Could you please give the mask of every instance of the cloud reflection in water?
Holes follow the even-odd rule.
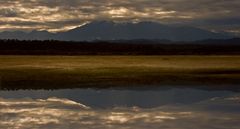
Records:
[[[189,105],[175,105],[162,106],[157,108],[145,109],[137,107],[119,107],[104,109],[94,109],[82,104],[66,99],[55,98],[41,99],[8,99],[0,98],[0,128],[9,129],[15,128],[18,129],[33,129],[31,128],[42,129],[54,128],[63,129],[77,129],[81,128],[88,129],[94,128],[103,129],[107,128],[138,129],[144,129],[146,128],[157,129],[161,128],[166,129],[186,129],[199,128],[210,129],[215,128],[238,129],[240,126],[240,118],[239,113],[232,112],[212,111],[205,110],[213,105],[221,105],[221,104],[239,107],[239,102],[240,98],[236,96],[232,98],[215,98],[207,101]]]

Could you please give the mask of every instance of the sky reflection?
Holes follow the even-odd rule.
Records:
[[[231,96],[237,94],[235,95],[239,94],[234,92],[228,91],[211,91],[195,89],[187,88],[177,89],[179,88],[165,88],[153,89],[148,89],[105,89],[101,90],[89,89],[74,89],[52,90],[48,91],[42,90],[29,90],[7,91],[0,91],[0,97],[5,98],[22,98],[43,99],[47,99],[53,97],[64,98],[93,107],[94,108],[99,108],[120,107],[124,106],[129,107],[137,106],[143,108],[153,108],[166,105],[173,104],[191,104],[207,100],[214,98]]]
[[[234,96],[222,97],[217,97],[191,104],[174,104],[161,106],[153,108],[142,108],[134,106],[132,107],[113,107],[101,109],[99,108],[93,108],[83,104],[68,99],[52,97],[46,99],[14,98],[16,99],[0,98],[0,128],[11,129],[13,128],[18,129],[30,129],[34,128],[39,129],[48,129],[52,128],[65,129],[77,129],[81,128],[88,129],[96,128],[103,129],[109,128],[130,129],[144,129],[146,128],[157,129],[161,128],[166,129],[186,129],[199,128],[210,129],[214,128],[229,129],[238,129],[240,126],[239,120],[240,122],[239,110],[230,110],[233,108],[240,109],[240,95],[232,95]],[[211,110],[215,107],[226,107],[218,110]]]

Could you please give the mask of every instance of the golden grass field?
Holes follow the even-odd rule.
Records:
[[[232,84],[240,84],[240,56],[0,56],[0,84],[2,89],[7,89],[30,88],[35,89],[47,88],[51,89],[60,88],[77,88],[94,86],[95,87],[115,86],[148,85],[178,85],[215,84],[219,85]]]

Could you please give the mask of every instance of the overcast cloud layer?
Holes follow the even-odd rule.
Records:
[[[74,28],[88,22],[99,20],[126,21],[138,22],[141,21],[156,21],[161,23],[165,23],[189,25],[204,28],[215,31],[223,31],[232,32],[237,34],[240,33],[240,0],[200,0],[202,1],[192,0],[0,0],[0,31],[9,30],[39,30],[58,31],[62,31]]]

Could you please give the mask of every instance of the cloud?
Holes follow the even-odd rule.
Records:
[[[16,0],[2,0],[0,3],[0,16],[4,17],[0,21],[6,23],[0,25],[0,29],[3,30],[14,28],[22,28],[60,31],[66,29],[78,26],[82,24],[90,21],[99,20],[126,21],[155,21],[163,23],[182,24],[194,23],[197,21],[205,21],[212,20],[212,21],[220,19],[227,19],[232,18],[232,19],[240,17],[239,8],[240,0],[233,0],[229,1],[223,0],[203,0],[199,1],[185,0],[138,0],[78,0]],[[211,24],[203,25],[201,24],[196,26],[211,29]],[[231,27],[231,23],[226,22],[225,24]],[[35,25],[26,23],[33,23],[37,25]],[[20,22],[23,25],[19,25]]]
[[[9,8],[3,8],[1,9],[0,10],[0,16],[5,17],[17,17],[18,13],[17,14],[16,10]]]

